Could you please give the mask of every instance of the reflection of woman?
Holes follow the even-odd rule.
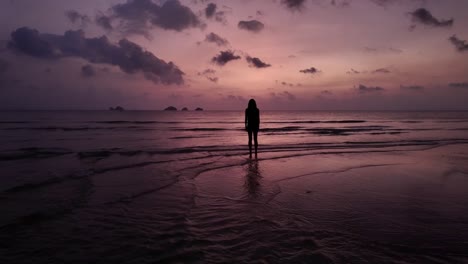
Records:
[[[260,179],[262,178],[261,173],[259,167],[258,160],[254,159],[256,160],[250,160],[248,164],[246,177],[244,185],[246,189],[249,196],[250,197],[258,197],[258,196],[260,192]]]
[[[249,146],[250,156],[252,156],[252,136],[253,136],[255,147],[255,155],[257,155],[257,151],[258,145],[257,137],[259,129],[260,121],[260,112],[256,105],[256,103],[254,99],[250,99],[248,104],[248,108],[245,111],[245,127],[248,133],[248,137],[249,141],[248,142]]]

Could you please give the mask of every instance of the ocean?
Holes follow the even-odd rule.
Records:
[[[0,263],[468,263],[468,142],[468,112],[381,112],[261,111],[258,156],[250,158],[244,126],[244,111],[232,111],[0,111]]]

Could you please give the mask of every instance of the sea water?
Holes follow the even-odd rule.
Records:
[[[243,111],[10,111],[0,113],[0,259],[4,263],[65,263],[245,262],[278,263],[293,262],[316,263],[356,263],[368,261],[412,263],[465,262],[468,258],[463,249],[467,247],[468,223],[464,192],[468,175],[463,164],[468,164],[465,154],[468,150],[468,112],[331,112],[309,111],[261,111],[258,155],[249,158]],[[443,188],[436,180],[445,179]]]

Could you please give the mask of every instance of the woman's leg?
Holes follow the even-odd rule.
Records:
[[[255,146],[255,154],[257,154],[258,144],[257,138],[258,132],[258,130],[254,130],[256,131],[253,131],[254,142]]]
[[[248,142],[250,154],[251,157],[252,153],[252,130],[249,129],[248,132]]]

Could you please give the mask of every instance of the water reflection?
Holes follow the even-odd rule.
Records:
[[[261,175],[261,171],[259,167],[259,163],[258,159],[249,159],[248,161],[248,165],[246,168],[246,174],[244,186],[245,186],[248,196],[254,198],[258,197],[260,193],[261,187],[260,181],[262,177]]]

